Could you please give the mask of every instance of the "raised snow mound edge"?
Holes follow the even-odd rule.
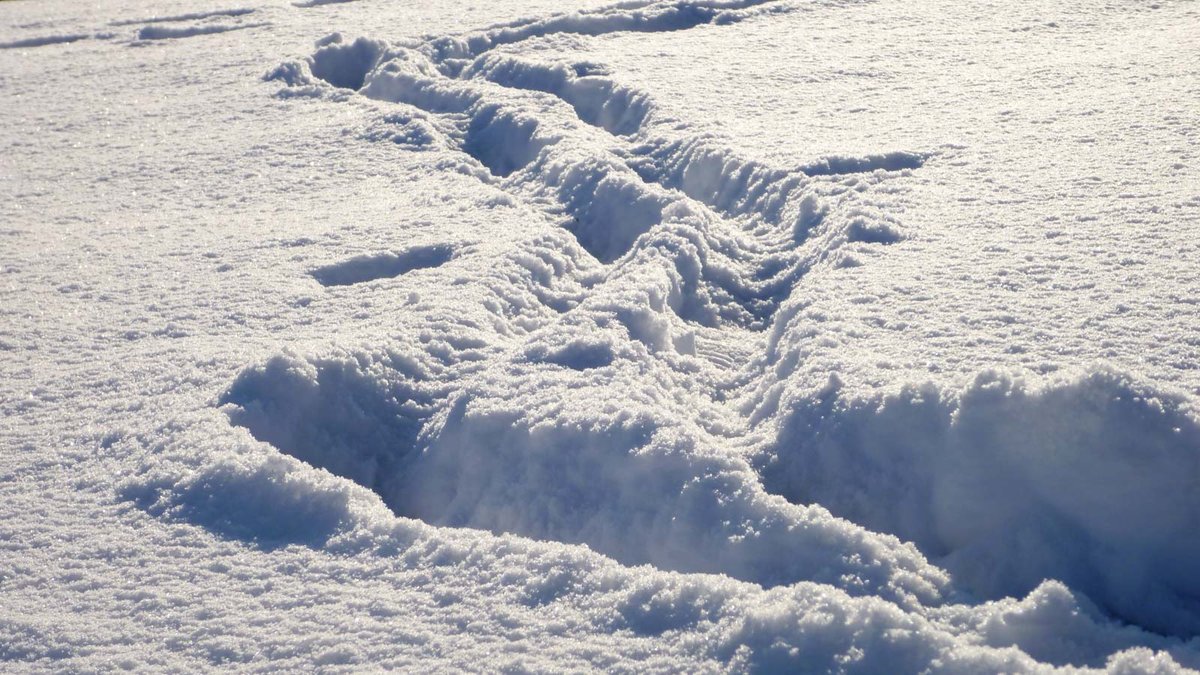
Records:
[[[964,391],[943,391],[931,385],[909,386],[890,396],[859,401],[844,394],[836,377],[817,395],[795,399],[785,406],[778,438],[758,461],[767,489],[798,503],[817,503],[872,530],[892,533],[917,544],[930,559],[950,571],[957,586],[985,598],[1024,595],[1046,578],[1060,579],[1117,617],[1160,633],[1187,637],[1200,634],[1200,528],[1200,426],[1183,397],[1154,391],[1119,372],[1103,368],[1057,384],[1034,388],[1015,376],[983,372]]]

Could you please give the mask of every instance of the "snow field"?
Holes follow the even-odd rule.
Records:
[[[776,166],[669,114],[652,92],[622,83],[620,71],[593,61],[556,62],[520,46],[563,37],[721,30],[733,24],[776,20],[797,9],[792,2],[635,2],[424,39],[326,36],[305,59],[269,65],[262,92],[296,116],[340,109],[367,119],[338,141],[373,157],[420,155],[423,169],[476,183],[488,226],[402,230],[340,260],[295,265],[299,282],[317,285],[295,301],[299,309],[331,301],[392,304],[399,319],[321,347],[310,337],[248,362],[205,409],[178,414],[152,432],[103,435],[101,445],[128,456],[114,501],[151,520],[213,534],[221,545],[288,569],[326,565],[353,596],[337,596],[365,621],[351,645],[324,638],[319,652],[272,644],[265,658],[293,664],[479,667],[484,653],[498,666],[682,669],[995,672],[1072,665],[1135,672],[1197,665],[1194,637],[1200,628],[1197,527],[1200,432],[1190,398],[1115,369],[1095,368],[1044,381],[988,369],[963,386],[899,382],[884,392],[863,392],[831,374],[816,386],[804,371],[816,340],[811,294],[833,275],[906,254],[913,212],[894,213],[886,195],[942,161],[946,147],[881,147]],[[215,37],[241,16],[279,20],[279,9],[237,9],[170,15],[137,29],[135,40]],[[29,661],[74,655],[45,646],[71,640],[47,627],[10,619],[4,624],[5,658]],[[211,664],[264,658],[218,639],[200,657]],[[486,643],[500,634],[524,649],[548,639],[547,662],[517,650],[496,658]],[[286,571],[263,582],[267,598],[305,592],[298,575]],[[396,644],[397,627],[416,616],[422,632]]]

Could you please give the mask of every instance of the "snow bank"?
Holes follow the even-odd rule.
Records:
[[[245,372],[222,398],[231,419],[285,452],[373,489],[397,513],[433,524],[474,527],[590,546],[627,563],[649,562],[668,569],[720,572],[770,585],[810,578],[840,585],[855,594],[881,595],[905,603],[936,599],[944,580],[913,550],[833,518],[823,508],[797,508],[764,493],[748,463],[707,446],[695,431],[665,419],[658,394],[635,383],[637,348],[618,347],[616,328],[606,344],[596,334],[555,348],[536,338],[515,361],[496,372],[472,377],[465,370],[430,367],[430,357],[417,351],[347,354],[314,361],[284,356]],[[477,347],[460,339],[457,354]]]
[[[823,584],[804,582],[765,590],[723,577],[667,574],[648,567],[628,569],[585,549],[510,537],[486,537],[469,530],[437,530],[412,521],[387,519],[357,488],[287,457],[271,456],[258,447],[241,445],[217,459],[193,452],[204,441],[189,434],[158,445],[144,461],[141,474],[128,479],[120,494],[157,516],[194,523],[269,552],[297,544],[323,548],[345,562],[338,569],[341,583],[356,583],[398,566],[415,570],[437,586],[435,616],[443,617],[440,630],[453,631],[473,586],[488,588],[489,601],[507,603],[506,621],[523,608],[562,627],[607,632],[613,631],[674,642],[679,636],[694,635],[686,644],[690,658],[711,658],[729,669],[759,672],[781,670],[868,672],[891,671],[916,672],[933,667],[955,672],[1030,671],[1039,666],[1028,653],[1049,661],[1108,665],[1113,670],[1177,672],[1165,640],[1109,623],[1059,583],[1044,584],[1023,601],[1008,601],[974,608],[958,605],[924,616],[877,597],[856,597]],[[46,631],[16,621],[0,622],[10,658],[37,659],[45,652]],[[429,602],[399,588],[359,608],[362,615],[388,620],[404,611],[396,603]],[[348,649],[341,657],[321,656],[333,663],[361,663],[363,655]],[[207,569],[230,572],[225,561],[210,561]],[[487,620],[473,604],[466,609],[475,620]]]

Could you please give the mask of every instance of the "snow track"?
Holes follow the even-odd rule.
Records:
[[[742,156],[721,139],[691,132],[687,122],[663,118],[651,94],[619,83],[602,64],[539,62],[503,49],[527,40],[628,32],[698,30],[788,11],[786,3],[744,2],[639,2],[399,45],[331,34],[306,61],[284,63],[267,76],[286,85],[280,96],[310,96],[395,106],[362,141],[390,140],[409,149],[445,152],[444,169],[475,176],[553,227],[525,239],[491,264],[491,296],[477,315],[452,317],[377,345],[321,355],[285,354],[245,370],[220,400],[232,421],[283,452],[372,489],[397,514],[427,522],[586,545],[623,563],[688,572],[715,572],[770,587],[808,581],[828,584],[853,596],[879,596],[912,611],[1030,592],[1046,577],[1060,578],[1114,616],[1156,631],[1194,636],[1200,629],[1197,544],[1175,534],[1199,526],[1200,498],[1187,479],[1200,473],[1200,430],[1181,401],[1105,371],[1044,389],[988,372],[960,393],[913,385],[888,398],[857,398],[834,379],[817,392],[797,385],[807,341],[803,287],[807,275],[859,264],[905,238],[905,226],[875,199],[874,187],[910,177],[937,155],[925,149],[889,149],[778,168]],[[361,256],[311,272],[324,287],[349,286],[470,259],[470,247],[454,242]],[[1136,462],[1137,481],[1122,478]]]
[[[18,49],[70,43],[94,37],[90,34],[63,34],[61,35],[50,35],[30,38],[7,42],[0,42],[0,49]]]
[[[0,2],[0,86],[9,124],[0,128],[0,360],[5,366],[0,404],[0,661],[6,670],[286,670],[958,673],[1085,671],[1174,673],[1200,667],[1200,357],[1199,222],[1200,144],[1194,119],[1200,8],[1187,3],[988,2],[869,0],[509,0],[453,6],[409,0],[99,0],[93,3]]]
[[[108,22],[107,27],[118,28],[141,26],[130,35],[111,30],[104,30],[86,33],[74,33],[34,37],[8,42],[0,42],[0,49],[24,49],[71,43],[87,40],[113,40],[135,46],[142,46],[156,41],[217,34],[244,29],[260,28],[270,24],[266,22],[248,22],[242,19],[258,12],[253,8],[232,8],[229,9],[195,12],[131,19],[121,19]]]
[[[762,328],[808,267],[832,256],[840,242],[853,240],[852,230],[870,217],[849,194],[834,209],[821,206],[820,189],[803,172],[781,173],[740,159],[703,139],[667,139],[643,128],[653,103],[645,95],[595,76],[480,57],[465,68],[445,68],[446,60],[482,50],[435,38],[427,50],[398,49],[363,38],[346,44],[336,35],[319,47],[306,68],[293,63],[273,73],[300,86],[312,85],[305,71],[335,86],[358,87],[366,97],[409,105],[442,135],[437,144],[459,149],[465,169],[556,219],[591,256],[608,265],[579,304],[488,359],[478,372],[445,361],[419,369],[424,373],[450,368],[432,378],[405,376],[403,385],[383,386],[377,398],[411,403],[410,387],[435,392],[428,398],[444,400],[416,440],[364,444],[355,439],[318,464],[338,470],[346,453],[388,456],[389,470],[356,479],[378,491],[397,512],[434,523],[470,526],[589,545],[628,563],[648,562],[671,569],[720,572],[770,585],[817,579],[901,602],[938,599],[943,578],[923,574],[914,553],[831,518],[823,509],[790,506],[763,493],[747,461],[720,449],[741,423],[720,401],[741,364],[728,360],[730,339]],[[284,364],[248,372],[225,400],[238,406],[234,418],[268,441],[292,424],[274,420],[269,410],[297,410],[294,382],[272,386]],[[652,17],[640,29],[678,28],[740,17],[723,6],[678,3],[638,9]],[[581,389],[562,399],[593,400],[600,418],[578,417],[545,399],[546,387]],[[714,418],[696,417],[662,394],[694,389]],[[626,409],[615,405],[617,390],[644,391],[642,406]],[[714,533],[697,513],[715,508],[731,530]],[[517,40],[506,32],[460,43],[491,46]],[[345,421],[336,416],[301,438],[323,438]],[[521,335],[524,316],[505,313],[503,333]],[[314,378],[337,399],[343,391],[318,369]],[[709,333],[710,345],[696,356],[697,331]],[[820,222],[826,241],[805,248]],[[629,24],[606,13],[604,31]],[[534,23],[524,34],[546,35],[549,24]],[[579,31],[600,31],[588,16]],[[667,417],[656,407],[664,402],[676,409]],[[293,452],[312,462],[313,448]],[[742,497],[721,505],[724,494]],[[579,254],[559,249],[558,258]]]

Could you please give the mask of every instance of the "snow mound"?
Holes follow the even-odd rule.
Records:
[[[313,363],[293,358],[279,357],[241,375],[221,400],[229,406],[232,421],[248,428],[259,439],[285,450],[288,454],[385,494],[393,490],[389,486],[402,477],[405,465],[411,460],[424,419],[430,417],[433,395],[421,385],[423,373],[420,364],[397,354],[387,354],[384,361],[368,362],[362,357],[333,357]]]
[[[360,38],[348,45],[342,44],[341,34],[331,34],[309,60],[309,65],[312,75],[337,87],[351,89],[357,89],[361,87],[367,74],[374,66],[382,54],[385,46],[382,42]]]

